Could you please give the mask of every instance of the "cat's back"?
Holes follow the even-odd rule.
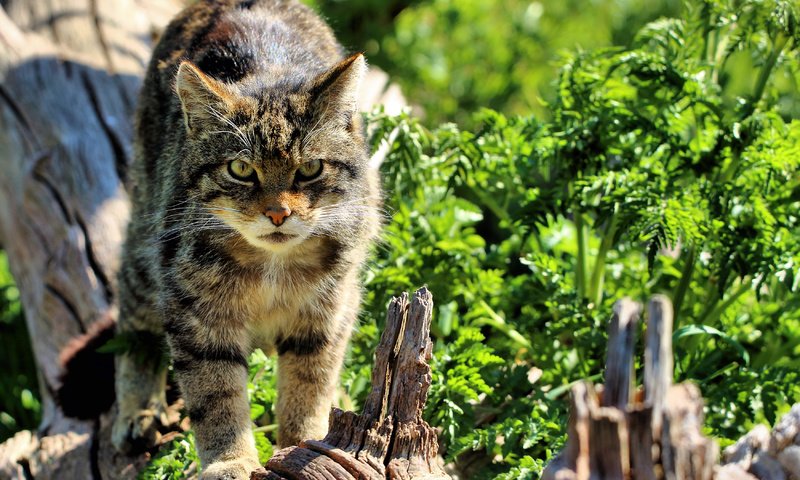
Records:
[[[171,22],[154,52],[152,65],[169,76],[171,67],[175,68],[183,60],[190,60],[208,75],[229,82],[236,82],[248,75],[258,73],[278,65],[290,66],[294,68],[321,71],[340,60],[343,52],[329,27],[309,8],[295,0],[202,0],[188,7]]]

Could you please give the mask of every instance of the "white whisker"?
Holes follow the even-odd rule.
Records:
[[[233,131],[215,131],[210,133],[229,133],[237,137],[244,145],[246,150],[252,151],[252,142],[250,137],[237,125],[231,120],[210,105],[206,105],[206,109],[212,116],[221,121],[233,129]]]

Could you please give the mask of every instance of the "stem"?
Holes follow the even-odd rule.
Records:
[[[722,171],[721,171],[717,180],[722,183],[726,183],[732,180],[739,167],[741,163],[741,154],[738,149],[734,149],[733,156],[728,166]]]
[[[511,326],[498,314],[483,300],[479,300],[479,304],[485,311],[487,316],[479,319],[474,322],[475,325],[488,325],[495,328],[505,334],[510,339],[520,347],[522,347],[530,351],[532,346],[529,340],[522,335],[515,329]]]
[[[586,280],[588,257],[588,233],[582,213],[576,211],[574,220],[577,236],[577,243],[578,251],[576,271],[577,278],[576,283],[578,294],[581,298],[586,298]]]
[[[602,298],[602,291],[603,287],[607,253],[613,244],[613,240],[617,230],[617,217],[614,213],[608,223],[600,246],[592,273],[589,287],[588,298],[598,306]],[[618,205],[615,205],[615,210],[617,209]]]
[[[277,424],[269,424],[271,425],[267,425],[253,428],[254,433],[255,432],[269,432],[277,430],[278,426]]]
[[[696,260],[696,248],[694,244],[690,246],[681,273],[680,281],[674,292],[673,297],[674,312],[673,317],[675,327],[679,326],[680,313],[683,301],[690,284],[694,269],[694,265]]]
[[[720,295],[718,289],[710,285],[711,291],[707,298],[705,302],[705,307],[695,323],[702,324],[704,319],[708,317],[710,313],[713,309],[714,305],[716,305],[720,298]]]
[[[715,48],[715,52],[711,66],[712,69],[711,80],[713,84],[718,85],[719,83],[719,72],[724,68],[725,60],[728,58],[724,56],[726,52],[730,38],[730,33],[724,35]]]
[[[759,74],[754,93],[752,102],[745,111],[745,115],[743,115],[742,119],[746,118],[754,112],[764,93],[768,81],[774,67],[783,50],[789,42],[789,37],[782,34],[778,34],[775,44]]]
[[[707,60],[710,56],[710,46],[711,42],[709,37],[713,30],[714,30],[712,26],[713,21],[713,17],[709,10],[711,10],[707,3],[704,3],[701,10],[700,14],[705,20],[703,27],[703,36],[702,53]]]
[[[470,190],[480,201],[485,206],[496,216],[501,220],[511,223],[513,220],[506,210],[491,196],[482,189],[476,186],[471,185],[464,183]]]
[[[727,299],[718,305],[709,312],[701,317],[699,323],[704,324],[707,319],[719,318],[725,310],[738,300],[741,296],[751,290],[751,285],[745,276],[739,286]]]

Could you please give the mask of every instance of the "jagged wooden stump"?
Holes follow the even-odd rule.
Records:
[[[616,304],[609,330],[609,342],[604,385],[596,387],[586,382],[576,385],[572,391],[568,438],[565,448],[545,469],[543,479],[578,480],[599,478],[649,480],[662,479],[709,480],[714,478],[718,449],[716,443],[702,435],[703,402],[699,390],[692,384],[672,385],[672,307],[667,297],[657,296],[649,303],[645,363],[644,388],[637,391],[633,387],[633,357],[636,327],[641,309],[640,305],[626,298]]]
[[[334,479],[338,480],[421,479],[448,479],[437,457],[438,445],[436,433],[421,417],[431,380],[429,361],[432,347],[429,332],[433,303],[431,293],[424,287],[414,293],[410,301],[406,293],[392,300],[389,306],[386,326],[375,354],[375,366],[372,376],[372,388],[360,415],[335,409],[331,411],[329,433],[322,441],[307,440],[296,446],[279,450],[266,465],[267,472],[254,472],[251,480],[271,480],[286,479],[299,480]]]
[[[670,480],[800,480],[800,404],[796,404],[771,430],[761,424],[724,451],[724,465],[718,465],[718,445],[702,435],[703,401],[699,389],[691,384],[672,385],[672,305],[666,297],[657,296],[649,303],[645,352],[644,387],[638,390],[633,389],[633,350],[641,306],[625,298],[616,304],[609,329],[609,342],[604,385],[594,386],[587,382],[577,384],[572,391],[567,443],[563,451],[553,459],[544,471],[543,480],[593,479]]]

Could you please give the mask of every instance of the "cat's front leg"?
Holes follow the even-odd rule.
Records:
[[[329,414],[334,401],[345,350],[351,333],[352,321],[340,321],[337,328],[329,328],[328,332],[312,330],[279,339],[277,343],[278,355],[278,400],[277,409],[279,429],[278,434],[278,443],[280,447],[296,445],[302,440],[323,438],[327,432]]]
[[[173,364],[195,435],[197,449],[202,465],[201,480],[230,480],[249,479],[252,471],[260,468],[251,427],[250,412],[247,394],[247,345],[243,332],[218,331],[190,320],[173,324],[167,330],[173,357]]]

